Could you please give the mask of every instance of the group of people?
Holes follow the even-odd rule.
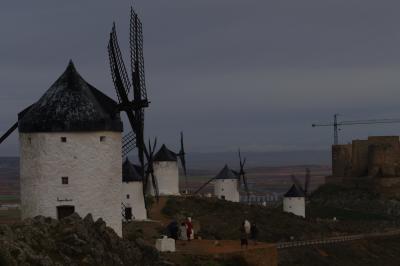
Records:
[[[189,240],[194,239],[194,231],[192,222],[191,217],[187,217],[187,218],[184,222],[183,220],[179,226],[178,222],[175,220],[173,221],[167,226],[168,236],[176,240],[186,240],[191,241]]]
[[[248,247],[248,239],[250,238],[256,246],[257,243],[258,229],[256,225],[256,223],[251,224],[248,220],[244,220],[240,228],[240,234],[241,244],[241,248],[243,248],[243,246]]]

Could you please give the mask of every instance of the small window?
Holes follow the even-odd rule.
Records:
[[[127,193],[126,198],[129,199],[130,197],[129,193],[128,195]]]
[[[68,184],[68,180],[69,182],[68,177],[62,177],[62,184],[64,185]]]
[[[28,143],[31,144],[32,142],[32,141],[31,137],[28,137]]]
[[[100,142],[104,142],[106,140],[106,136],[100,136]]]
[[[61,137],[61,142],[65,142],[63,143],[67,142],[67,138],[65,137]]]

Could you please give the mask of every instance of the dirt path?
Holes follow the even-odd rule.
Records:
[[[164,207],[168,199],[168,197],[160,197],[159,200],[159,202],[156,201],[149,212],[149,218],[153,220],[157,221],[163,226],[164,226],[168,225],[171,221],[171,219],[166,217],[162,214],[162,210]]]
[[[181,241],[176,241],[176,246],[177,252],[192,254],[202,255],[215,254],[221,254],[241,252],[245,252],[250,250],[265,249],[269,249],[275,246],[274,244],[270,244],[259,242],[255,245],[254,243],[249,244],[247,248],[241,248],[239,240],[218,240],[220,241],[212,240],[203,240]]]
[[[241,248],[239,240],[221,240],[217,241],[213,240],[193,240],[191,241],[176,241],[176,247],[177,251],[174,256],[179,255],[183,256],[187,255],[200,256],[206,256],[210,258],[234,258],[238,256],[244,259],[249,265],[268,266],[276,266],[277,264],[278,253],[275,245],[260,242],[256,245],[252,243],[246,248]]]

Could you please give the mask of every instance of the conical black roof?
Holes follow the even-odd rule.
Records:
[[[225,165],[223,169],[219,172],[215,178],[216,179],[238,179],[238,173],[232,170],[227,166],[229,165]]]
[[[305,197],[304,192],[294,184],[292,186],[284,196],[285,197]]]
[[[71,60],[65,71],[49,89],[45,93],[42,97],[27,110],[18,115],[19,119],[18,126],[20,132],[65,132],[88,131],[122,131],[123,127],[117,108],[117,103],[112,99],[101,92],[86,82],[75,69],[74,65]]]
[[[123,164],[122,169],[122,181],[125,182],[129,182],[142,181],[141,175],[138,173],[142,172],[140,170],[140,166],[135,165],[130,162],[127,158]]]
[[[159,151],[156,153],[153,160],[156,161],[177,161],[177,157],[176,153],[175,153],[167,148],[165,144],[163,144]]]

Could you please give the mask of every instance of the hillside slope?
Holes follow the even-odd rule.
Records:
[[[384,230],[385,228],[396,227],[398,222],[390,216],[386,217],[374,216],[369,219],[350,216],[346,219],[341,220],[334,222],[330,219],[318,219],[319,214],[314,212],[315,216],[305,219],[283,212],[281,207],[271,208],[236,203],[210,198],[204,198],[192,197],[188,198],[176,197],[168,200],[163,210],[164,214],[172,219],[182,220],[188,216],[192,217],[199,227],[198,234],[204,238],[209,239],[239,239],[240,235],[239,229],[242,222],[246,219],[253,223],[256,223],[259,230],[259,240],[267,242],[289,241],[292,237],[296,240],[311,239],[348,234],[354,234]]]

